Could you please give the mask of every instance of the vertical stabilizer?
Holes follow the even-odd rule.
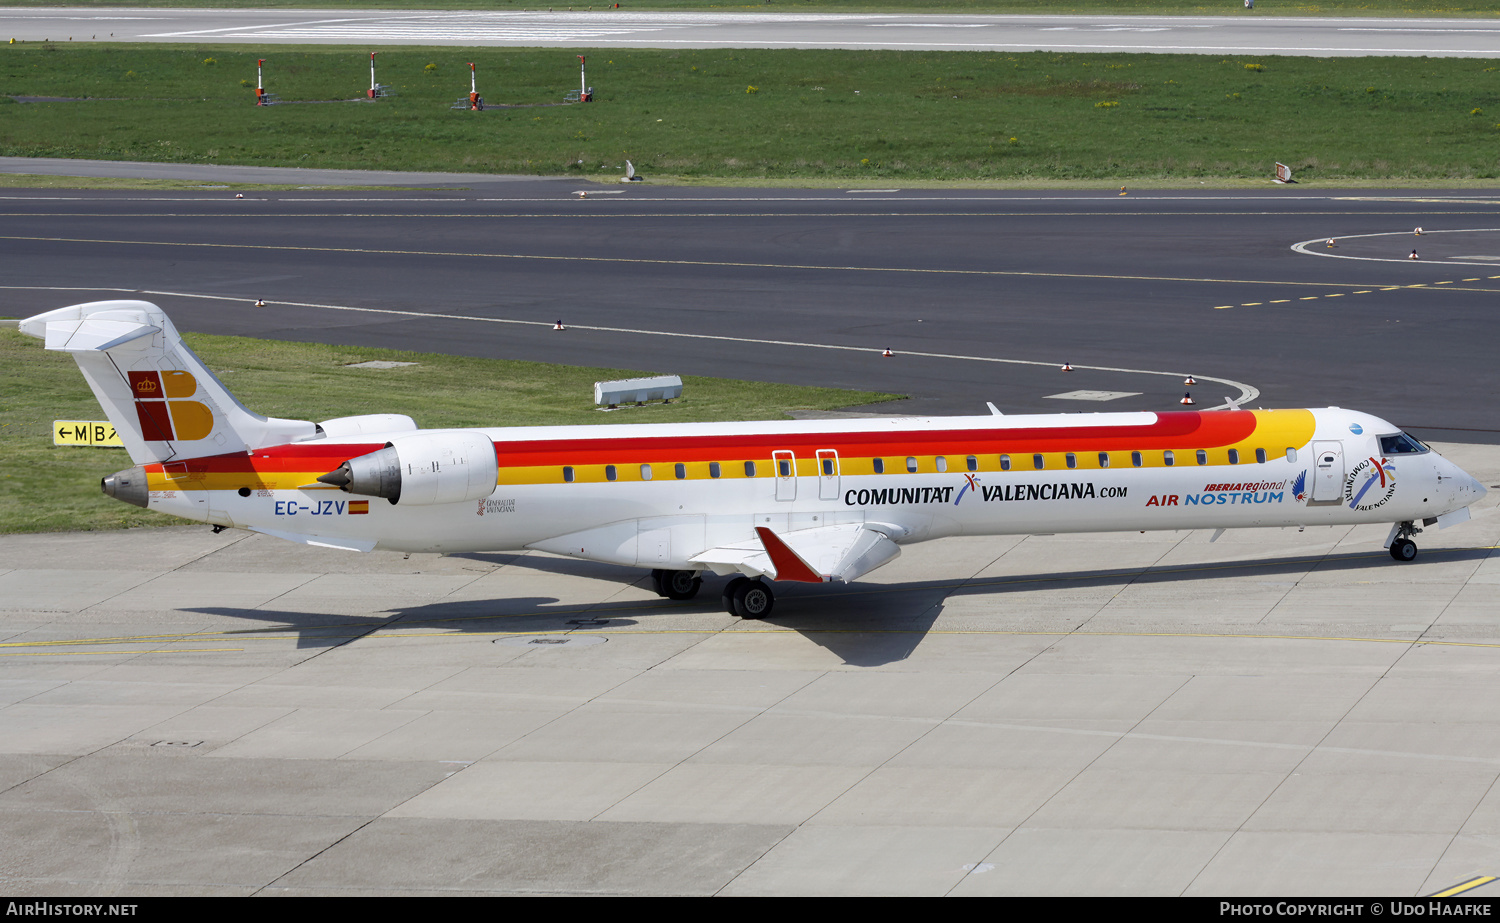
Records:
[[[156,305],[143,301],[121,300],[80,304],[36,315],[19,323],[21,332],[43,340],[47,349],[71,354],[137,465],[241,452],[315,434],[313,422],[266,418],[243,407],[182,340],[168,318]]]

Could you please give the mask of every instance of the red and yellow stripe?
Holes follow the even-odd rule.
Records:
[[[1148,425],[1105,424],[1046,427],[903,430],[860,432],[827,431],[706,435],[689,433],[614,436],[604,427],[597,436],[496,443],[500,484],[560,483],[564,466],[573,467],[575,482],[604,482],[606,465],[614,465],[618,481],[641,481],[640,465],[652,465],[657,479],[674,480],[672,466],[684,463],[688,480],[708,479],[710,462],[720,462],[722,479],[745,478],[744,461],[758,462],[756,477],[774,477],[773,452],[790,451],[795,455],[797,476],[818,475],[818,450],[837,452],[840,475],[874,474],[874,458],[885,459],[887,473],[906,472],[905,458],[916,458],[918,472],[935,473],[937,457],[946,458],[950,471],[964,470],[966,456],[975,456],[979,471],[1000,471],[1002,455],[1010,455],[1015,470],[1033,470],[1031,455],[1043,455],[1046,470],[1066,469],[1065,455],[1074,454],[1074,469],[1101,469],[1099,453],[1109,456],[1110,467],[1132,467],[1130,452],[1142,452],[1142,467],[1164,467],[1163,451],[1174,451],[1179,466],[1196,464],[1190,453],[1205,450],[1209,465],[1228,464],[1229,449],[1238,449],[1243,463],[1253,460],[1255,448],[1265,449],[1271,458],[1308,444],[1316,425],[1311,410],[1167,412]],[[287,490],[307,486],[348,459],[380,449],[383,444],[285,445],[246,454],[218,456],[146,467],[151,490]]]

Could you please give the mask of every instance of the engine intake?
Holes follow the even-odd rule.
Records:
[[[482,432],[461,430],[423,433],[400,437],[386,444],[384,448],[346,461],[333,471],[318,477],[318,481],[352,494],[385,498],[394,505],[403,500],[410,505],[433,505],[482,499],[494,492],[497,483],[498,465],[494,445]]]

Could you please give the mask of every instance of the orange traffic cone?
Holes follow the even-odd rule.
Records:
[[[265,303],[263,299],[257,299],[254,305],[255,307],[260,308],[265,307]]]
[[[1415,248],[1411,253],[1408,259],[1415,260],[1420,259]]]
[[[1327,248],[1334,248],[1336,245],[1335,239],[1329,238],[1326,244]]]
[[[1185,379],[1183,383],[1186,385],[1191,386],[1197,384],[1193,376],[1189,375]]]
[[[558,331],[565,330],[565,328],[560,318],[555,324],[553,329]]]
[[[1061,368],[1060,371],[1065,372],[1069,372],[1073,371],[1073,367],[1069,364],[1065,363]]]
[[[883,357],[892,357],[893,355],[892,351],[888,348],[885,348],[882,354]]]
[[[1422,236],[1424,232],[1421,227],[1415,227],[1415,236]]]
[[[1192,399],[1190,393],[1185,393],[1184,397],[1178,402],[1182,405],[1189,406],[1195,405],[1196,401]]]

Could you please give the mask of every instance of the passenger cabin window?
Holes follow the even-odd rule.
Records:
[[[906,467],[908,472],[915,473],[918,469],[917,459],[914,457],[908,457],[906,460]]]
[[[1207,465],[1207,452],[1201,449],[1196,451],[1196,460],[1199,465]]]
[[[1387,455],[1412,454],[1426,453],[1429,448],[1404,432],[1392,435],[1381,436],[1379,440],[1382,454]]]
[[[607,465],[605,468],[606,479],[611,482],[617,480],[617,470],[615,465]]]
[[[821,459],[823,476],[831,476],[835,474],[834,466],[834,462],[832,458],[824,457],[826,458]]]
[[[674,474],[677,479],[686,479],[686,471],[685,464],[681,463],[676,463],[674,466]]]
[[[746,461],[744,464],[744,472],[746,477],[756,477],[756,466],[754,461]]]
[[[1110,465],[1110,458],[1108,453],[1100,452],[1098,455],[1099,468],[1108,468]]]
[[[1132,465],[1135,467],[1141,467],[1143,464],[1143,460],[1141,452],[1137,451],[1132,451],[1131,455]]]
[[[1264,464],[1267,460],[1266,450],[1263,448],[1258,448],[1255,450],[1257,462]]]
[[[777,459],[778,475],[781,477],[792,477],[792,462],[788,459]]]
[[[716,479],[721,477],[722,471],[721,466],[719,462],[711,462],[709,466],[709,471],[710,477]]]
[[[1065,458],[1066,465],[1069,469],[1073,469],[1077,467],[1076,454],[1069,452],[1071,453],[1066,453]]]
[[[947,471],[947,463],[946,458],[942,456],[938,456],[935,460],[936,470],[941,473]]]
[[[884,458],[873,458],[873,470],[875,474],[884,474]]]
[[[966,467],[968,471],[978,471],[978,466],[977,457],[971,455],[966,457]]]
[[[1035,454],[1033,457],[1034,468],[1038,470],[1043,470],[1045,465],[1044,456],[1040,454]]]
[[[1297,460],[1297,450],[1293,447],[1288,447],[1286,450],[1286,457],[1287,461],[1295,463]]]
[[[652,471],[652,466],[649,464],[640,464],[640,476],[643,481],[647,481],[651,480],[653,476]]]
[[[562,470],[563,478],[564,482],[571,483],[575,481],[575,475],[574,468],[570,466],[564,466]]]
[[[1174,466],[1175,462],[1175,458],[1174,453],[1170,450],[1163,451],[1163,457],[1164,465],[1169,466]]]
[[[1239,464],[1240,461],[1238,449],[1230,449],[1228,452],[1228,460],[1231,465]]]
[[[1011,460],[1008,454],[1002,454],[1000,457],[1000,464],[1001,470],[1006,471],[1011,470]]]

